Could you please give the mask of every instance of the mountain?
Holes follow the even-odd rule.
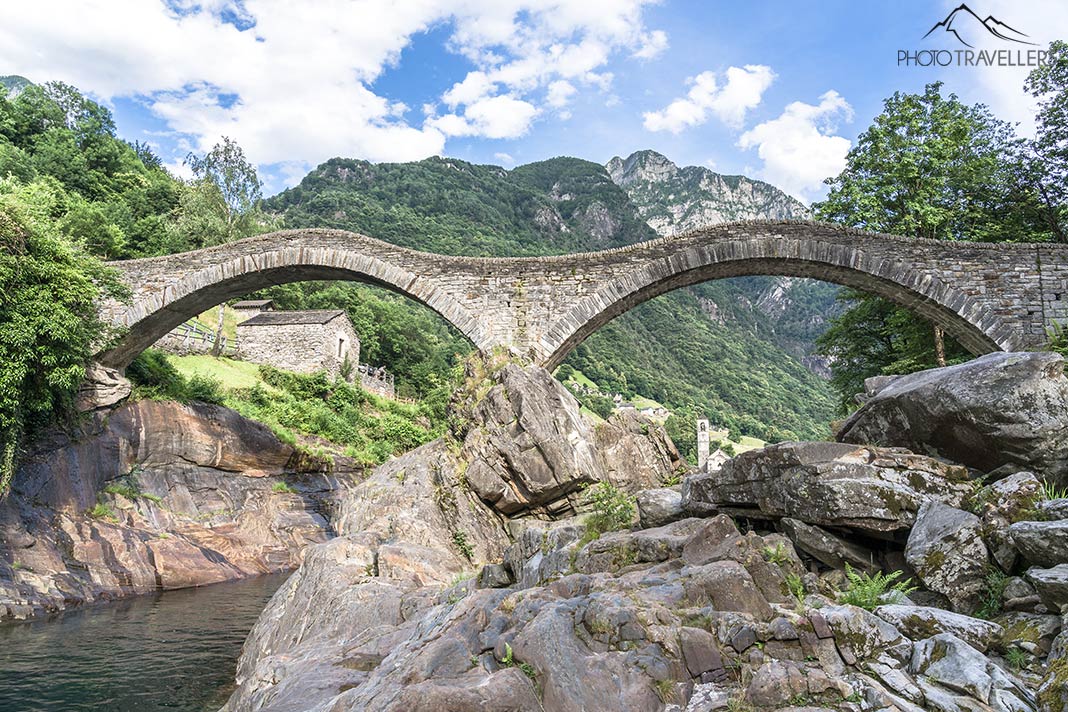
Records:
[[[625,158],[614,157],[604,166],[613,181],[625,191],[639,213],[659,235],[669,235],[728,221],[752,219],[805,219],[811,216],[809,208],[770,184],[736,175],[722,175],[707,168],[695,166],[680,167],[653,150],[641,150]],[[815,339],[826,329],[828,318],[837,312],[837,286],[812,280],[787,277],[745,277],[698,285],[692,289],[710,317],[722,323],[730,315],[797,358],[812,371],[825,379],[830,373],[826,358],[813,354]],[[733,310],[725,308],[729,303],[735,306]]]
[[[0,76],[0,87],[6,88],[8,97],[12,99],[18,95],[26,86],[32,86],[32,82],[22,76],[14,75],[8,75],[4,76]]]
[[[691,166],[680,168],[664,156],[652,150],[634,152],[625,159],[614,157],[604,166],[612,180],[624,190],[648,224],[661,235],[675,234],[718,223],[751,219],[801,219],[810,217],[811,213],[803,204],[767,183],[736,175],[722,175],[703,167]]]
[[[431,158],[414,163],[376,164],[350,159],[331,159],[310,172],[300,184],[265,201],[267,209],[283,216],[287,227],[333,227],[357,231],[408,247],[450,254],[483,255],[542,255],[611,248],[654,238],[656,234],[626,190],[599,164],[564,156],[507,170],[497,166],[472,164],[452,158]],[[834,407],[829,387],[776,342],[768,319],[754,305],[763,298],[766,307],[777,309],[801,299],[790,286],[771,300],[755,278],[719,281],[670,293],[636,308],[595,333],[566,360],[606,392],[646,396],[673,408],[698,412],[738,434],[771,440],[823,438]],[[282,299],[282,307],[347,308],[359,325],[369,323],[360,310],[383,312],[386,299],[401,299],[362,285],[329,289],[308,285],[303,296],[284,286],[269,294]],[[454,349],[458,339],[436,326],[396,335],[389,329],[373,334],[384,364],[392,368],[405,351],[433,352],[435,347]],[[406,366],[397,378],[434,380],[438,376]],[[768,204],[790,201],[765,185],[745,180],[767,195]],[[420,384],[409,382],[410,392],[418,392]],[[727,199],[722,200],[723,211],[731,210]],[[405,326],[411,317],[392,321]]]
[[[950,12],[942,21],[936,23],[924,36],[925,38],[940,29],[953,36],[963,44],[969,47],[974,47],[992,36],[1002,40],[1024,44],[1035,45],[1036,43],[1028,41],[1029,36],[1013,28],[989,14],[985,19],[980,17],[965,4],[961,4]]]

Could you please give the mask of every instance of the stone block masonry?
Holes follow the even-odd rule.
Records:
[[[821,279],[885,297],[940,325],[973,353],[1042,348],[1052,324],[1068,321],[1068,246],[1015,243],[986,244],[926,240],[871,233],[812,221],[750,221],[724,224],[607,251],[537,258],[479,258],[422,253],[346,231],[314,229],[282,231],[183,254],[112,263],[134,295],[129,304],[102,303],[102,315],[126,332],[114,348],[98,356],[105,365],[122,368],[141,351],[179,324],[214,305],[274,284],[310,280],[351,279],[392,289],[434,309],[483,351],[504,347],[542,366],[555,367],[579,343],[614,317],[667,291],[713,279],[749,275],[780,275]]]

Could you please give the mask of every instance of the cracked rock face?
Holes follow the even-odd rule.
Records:
[[[123,405],[95,423],[76,440],[57,432],[45,440],[18,471],[10,494],[0,505],[0,618],[23,618],[85,602],[159,590],[201,585],[295,568],[306,545],[327,540],[333,531],[327,517],[346,479],[342,476],[293,472],[294,449],[280,442],[267,428],[220,406],[142,400]],[[277,492],[274,487],[283,481],[294,491]]]

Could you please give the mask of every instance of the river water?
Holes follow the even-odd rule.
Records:
[[[71,712],[90,709],[95,712],[201,712],[218,709],[232,692],[235,667],[244,640],[270,597],[285,579],[285,574],[139,597],[82,607],[42,620],[0,625],[0,712]]]

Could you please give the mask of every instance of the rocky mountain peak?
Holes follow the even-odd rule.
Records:
[[[653,183],[667,181],[675,177],[679,169],[677,165],[661,154],[655,151],[648,149],[634,152],[625,159],[614,157],[605,165],[606,169],[614,182],[624,188],[634,183],[643,182]]]

